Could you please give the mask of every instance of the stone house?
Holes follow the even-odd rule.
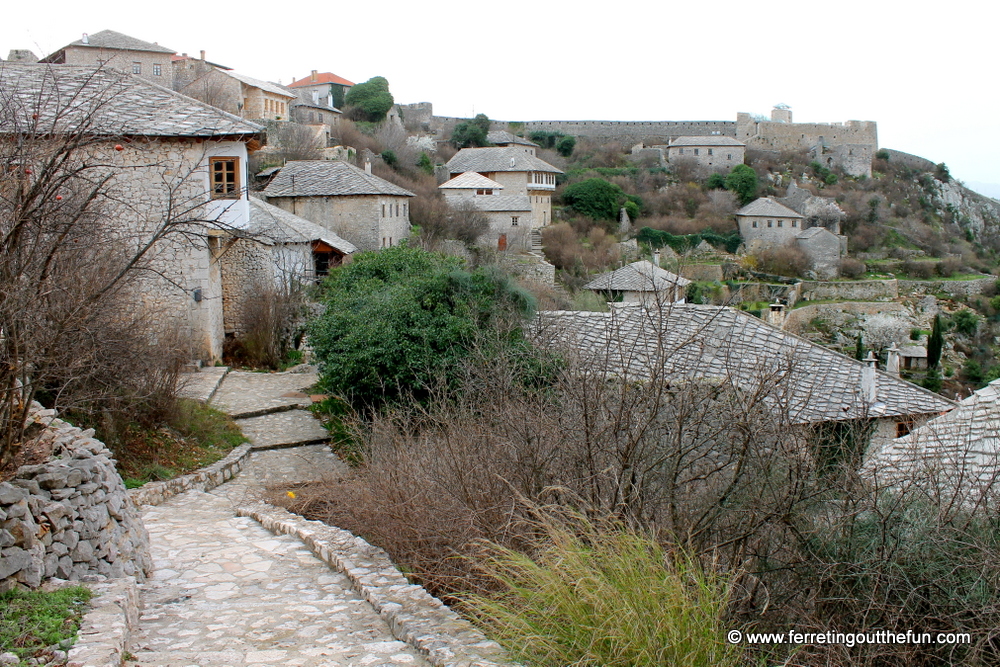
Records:
[[[818,279],[831,279],[839,276],[840,262],[844,254],[844,237],[839,237],[823,227],[812,227],[801,232],[795,236],[795,244],[803,250],[810,260],[810,269]]]
[[[354,245],[322,227],[265,202],[257,196],[250,196],[249,201],[249,223],[245,234],[235,234],[223,240],[220,256],[222,282],[224,325],[226,336],[239,335],[244,331],[246,324],[245,305],[249,299],[258,298],[262,289],[273,289],[281,294],[315,282],[327,275],[330,269],[349,262],[352,254],[358,250]]]
[[[338,109],[307,103],[303,103],[299,97],[291,103],[290,110],[290,117],[292,121],[302,124],[309,125],[322,124],[328,126],[331,130],[336,127],[339,121],[342,116],[342,112]]]
[[[180,93],[189,95],[230,113],[252,120],[271,121],[288,121],[290,117],[290,104],[297,99],[295,94],[280,85],[250,77],[231,70],[212,67],[186,85],[177,89]]]
[[[768,197],[759,198],[736,211],[737,224],[741,235],[748,248],[782,245],[789,243],[804,229],[804,216]]]
[[[364,171],[343,161],[290,161],[276,174],[263,192],[267,202],[301,217],[337,234],[361,250],[376,250],[397,245],[410,234],[409,200],[414,194],[371,173],[369,162]]]
[[[678,137],[669,143],[666,151],[668,164],[675,165],[686,163],[708,172],[727,172],[737,165],[743,164],[745,159],[745,144],[730,137],[718,135],[706,136],[684,136]]]
[[[313,69],[309,76],[294,81],[287,87],[295,92],[303,103],[333,109],[338,109],[343,105],[343,101],[347,93],[355,84],[331,72],[319,73]]]
[[[124,243],[144,243],[167,226],[180,232],[154,242],[146,257],[151,269],[143,282],[142,307],[151,309],[162,321],[190,341],[192,357],[212,361],[221,357],[224,336],[221,255],[224,239],[249,225],[249,204],[246,194],[248,152],[258,149],[262,127],[139,78],[108,68],[89,66],[12,65],[0,64],[0,86],[6,95],[22,100],[19,110],[36,113],[44,124],[58,117],[62,128],[80,128],[102,140],[87,148],[87,156],[108,167],[106,216],[120,231]],[[62,108],[60,100],[74,100],[73,109]]]
[[[686,296],[686,287],[693,281],[658,267],[658,256],[653,262],[646,260],[634,262],[614,271],[601,274],[582,288],[604,294],[609,302],[619,302],[631,304],[643,304],[654,306],[664,304],[684,303]]]
[[[168,88],[172,87],[173,73],[171,58],[175,51],[157,44],[147,42],[110,30],[105,30],[92,35],[84,34],[82,38],[65,46],[39,61],[43,63],[90,66],[93,68],[106,66],[136,75]]]
[[[551,223],[551,196],[556,184],[556,176],[562,171],[526,151],[526,147],[519,145],[511,145],[505,147],[467,148],[460,150],[446,165],[451,178],[470,172],[475,172],[503,185],[505,195],[526,195],[532,208],[532,228],[545,227]]]
[[[531,249],[531,230],[534,229],[532,205],[527,195],[507,195],[503,193],[504,185],[475,172],[466,172],[437,186],[451,207],[471,206],[483,212],[489,221],[489,230],[478,239],[481,244],[504,250],[513,250],[526,251]]]
[[[765,403],[773,407],[775,418],[804,433],[835,422],[869,433],[874,450],[898,436],[899,429],[916,427],[954,408],[955,404],[939,395],[876,369],[874,358],[865,363],[830,350],[772,326],[746,312],[723,306],[672,304],[660,308],[622,304],[609,312],[551,311],[538,313],[532,335],[539,344],[569,348],[596,372],[627,381],[642,381],[654,374],[682,381],[714,382],[751,395],[766,396]]]

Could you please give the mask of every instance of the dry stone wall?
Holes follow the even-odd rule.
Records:
[[[143,580],[152,570],[147,533],[118,473],[111,453],[102,442],[93,438],[93,429],[83,430],[55,417],[55,413],[34,402],[30,419],[41,432],[35,437],[38,443],[52,443],[52,456],[46,463],[21,467],[11,481],[0,483],[0,589],[6,590],[18,584],[36,588],[45,577],[77,580],[93,575],[115,578],[129,575]]]

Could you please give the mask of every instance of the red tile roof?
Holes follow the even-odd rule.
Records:
[[[292,83],[287,86],[293,88],[325,83],[338,84],[350,87],[356,84],[327,71],[326,73],[317,73],[315,79],[310,75]]]

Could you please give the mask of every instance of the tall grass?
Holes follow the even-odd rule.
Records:
[[[578,666],[725,666],[739,664],[743,656],[739,647],[726,644],[724,619],[729,598],[729,579],[700,565],[696,560],[681,551],[667,552],[652,538],[610,521],[591,521],[575,515],[565,520],[546,515],[539,522],[533,557],[492,543],[485,543],[482,566],[498,585],[495,594],[470,596],[465,599],[466,609],[477,618],[487,633],[527,664],[552,667]]]

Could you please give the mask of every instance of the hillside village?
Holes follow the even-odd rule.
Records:
[[[0,64],[1,221],[4,239],[0,488],[0,591],[39,587],[47,580],[102,578],[105,605],[144,604],[157,611],[123,621],[146,645],[119,646],[115,664],[173,664],[171,653],[199,661],[175,636],[152,628],[183,591],[206,585],[220,595],[267,596],[264,579],[217,579],[205,562],[217,557],[229,573],[271,565],[222,551],[183,566],[199,576],[188,581],[149,547],[179,530],[163,509],[177,502],[215,528],[191,532],[228,534],[237,513],[267,537],[279,531],[300,560],[323,559],[373,618],[310,655],[316,665],[354,641],[363,664],[509,664],[518,642],[489,620],[496,609],[440,605],[495,590],[468,564],[484,541],[531,555],[532,531],[512,527],[551,503],[571,528],[579,507],[666,541],[672,539],[741,583],[712,622],[769,629],[806,614],[812,627],[839,630],[865,607],[866,586],[832,565],[863,558],[871,578],[891,587],[880,546],[834,543],[824,521],[850,532],[885,509],[904,567],[914,567],[920,536],[936,540],[930,558],[950,559],[952,520],[974,525],[995,500],[1000,365],[1000,203],[963,187],[942,164],[879,145],[876,121],[797,122],[785,103],[766,116],[738,111],[734,121],[525,121],[435,116],[431,102],[397,103],[382,76],[360,83],[317,68],[283,86],[208,59],[105,29],[45,55],[14,48]],[[176,424],[178,397],[219,408],[242,441],[192,475],[156,474],[157,448],[190,437]],[[213,659],[282,665],[298,650],[269,608],[258,613],[268,639],[246,639],[246,654]],[[872,618],[887,629],[911,627],[940,600],[930,591],[917,611],[894,588]],[[936,630],[980,631],[1000,615],[969,592]],[[935,506],[941,523],[912,526],[881,504],[893,492]],[[87,623],[92,643],[43,649],[44,665],[96,659],[108,639]],[[876,652],[836,653],[813,647],[802,664],[886,664]],[[733,665],[786,659],[779,645],[705,662]],[[976,638],[966,664],[989,664],[999,653],[992,640]],[[978,535],[956,569],[982,567],[989,540]],[[934,665],[939,649],[920,647],[892,659]],[[998,571],[977,573],[993,595]]]

